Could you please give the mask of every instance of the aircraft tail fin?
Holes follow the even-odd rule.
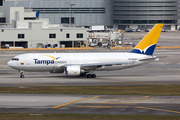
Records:
[[[160,35],[161,34],[161,30],[162,30],[164,24],[156,24],[148,34],[129,52],[131,53],[135,53],[149,55],[153,55],[153,53],[155,49],[157,43]]]
[[[39,19],[39,17],[40,11],[37,11],[36,14],[36,18]]]

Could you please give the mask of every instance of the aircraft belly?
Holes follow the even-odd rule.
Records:
[[[57,68],[55,65],[52,72],[59,73],[63,73],[64,71],[64,67],[62,67],[58,66]]]
[[[53,70],[53,66],[43,66],[39,65],[36,65],[32,66],[20,66],[15,68],[19,70],[30,71],[38,72],[45,71],[52,71]]]

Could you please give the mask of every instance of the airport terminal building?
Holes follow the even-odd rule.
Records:
[[[165,28],[169,30],[176,30],[178,26],[178,3],[179,5],[178,0],[114,0],[113,3],[113,24],[120,29],[123,29],[127,27],[134,28],[134,27],[143,30],[147,28],[152,28],[153,25],[157,23],[165,23]]]
[[[61,24],[64,26],[69,26],[71,22],[72,24],[72,26],[84,26],[101,25],[112,26],[113,22],[112,17],[113,17],[112,10],[112,4],[111,0],[5,0],[4,2],[4,6],[15,7],[25,7],[25,9],[31,9],[36,12],[36,11],[40,11],[40,18],[45,18],[49,19],[50,24]]]
[[[156,23],[165,23],[166,29],[173,30],[179,29],[180,25],[180,1],[178,0],[4,0],[4,6],[19,7],[25,7],[25,9],[31,9],[34,11],[40,11],[40,17],[49,19],[50,24],[61,24],[64,26],[82,26],[89,27],[93,25],[104,25],[108,27],[112,27],[113,26],[120,29],[125,29],[126,27],[139,28],[143,30],[150,27]]]

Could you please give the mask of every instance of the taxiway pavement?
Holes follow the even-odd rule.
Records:
[[[180,97],[178,96],[142,96],[120,95],[64,95],[54,94],[56,95],[48,94],[0,94],[0,113],[69,113],[78,114],[78,113],[85,114],[124,114],[139,115],[137,114],[144,115],[180,115]]]

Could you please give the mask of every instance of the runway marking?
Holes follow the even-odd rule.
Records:
[[[124,108],[129,106],[80,106],[78,107],[83,107],[96,108],[111,108],[120,107],[124,107]]]
[[[170,84],[158,83],[149,83],[137,82],[125,82],[113,81],[107,81],[110,82],[119,83],[132,84],[148,84],[149,86],[149,84],[162,85],[168,85]]]
[[[94,97],[83,99],[78,100],[67,103],[56,106],[52,107],[54,108],[57,108],[67,105],[78,102],[87,100],[92,99],[94,99],[99,97],[101,96],[96,96]]]
[[[176,113],[180,114],[180,112],[178,111],[165,110],[163,109],[151,108],[146,107],[136,106],[136,108],[148,109],[153,110],[161,111],[168,112]]]
[[[30,85],[43,86],[67,86],[65,85],[58,85],[46,84],[37,84],[25,83],[5,83],[8,84],[21,85]]]

